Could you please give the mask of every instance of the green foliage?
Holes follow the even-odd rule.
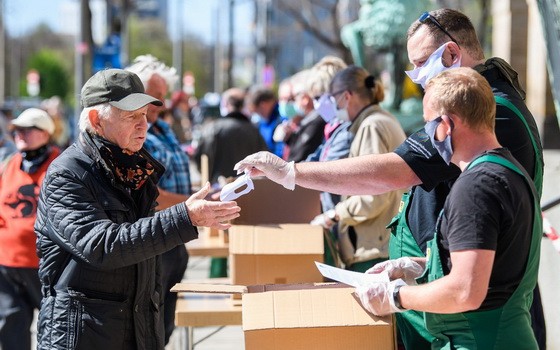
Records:
[[[170,66],[172,62],[172,44],[167,34],[165,26],[161,21],[154,19],[139,18],[135,16],[131,16],[129,19],[129,58],[131,62],[136,57],[140,55],[150,54],[156,57],[161,61]]]
[[[214,70],[212,54],[214,48],[205,44],[198,38],[188,34],[183,41],[183,70],[192,72],[196,80],[195,95],[200,98],[207,92],[213,91],[213,78]]]
[[[167,33],[165,26],[159,20],[140,18],[132,16],[129,19],[129,33],[130,37],[129,52],[129,58],[131,62],[138,55],[150,54],[156,57],[167,65],[171,66],[173,50],[172,43]],[[211,91],[213,74],[212,69],[212,53],[211,48],[196,37],[191,35],[188,35],[183,38],[183,70],[192,72],[196,80],[196,96],[201,97],[206,92]]]
[[[58,52],[48,49],[41,49],[41,50],[33,54],[28,61],[26,72],[32,69],[38,70],[40,77],[40,91],[39,96],[42,98],[49,98],[57,95],[63,99],[67,98],[70,91],[70,77],[64,66],[63,59]],[[28,96],[26,88],[26,77],[23,78],[20,84],[20,92],[22,96]]]

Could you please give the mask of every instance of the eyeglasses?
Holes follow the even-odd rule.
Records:
[[[454,42],[459,46],[459,45],[456,39],[446,30],[444,28],[439,22],[436,18],[430,15],[429,12],[425,12],[420,15],[419,19],[418,19],[420,23],[424,24],[428,21],[430,21],[435,25],[444,33]]]
[[[336,98],[336,96],[346,91],[346,89],[342,89],[344,90],[339,90],[336,92],[329,94],[333,97]]]

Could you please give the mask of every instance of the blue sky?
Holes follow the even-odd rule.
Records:
[[[68,16],[68,9],[77,5],[78,0],[4,0],[4,16],[6,26],[11,35],[19,36],[28,32],[40,23],[46,23],[56,32],[64,32],[76,27],[76,19],[72,16]],[[190,32],[198,35],[208,42],[215,39],[215,26],[216,12],[219,11],[221,16],[220,27],[222,40],[226,40],[227,20],[226,8],[228,2],[223,0],[169,0],[169,26],[172,30],[172,34],[176,34],[177,7],[182,4],[184,13],[183,22],[183,32]],[[252,17],[251,1],[236,1],[240,4],[235,6],[235,16],[237,20],[235,31],[237,32],[236,39],[246,42],[250,41],[250,24]],[[223,6],[218,7],[218,3]]]

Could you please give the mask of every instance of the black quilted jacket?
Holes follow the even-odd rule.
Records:
[[[158,255],[197,237],[197,229],[191,224],[184,202],[154,214],[157,195],[156,182],[165,169],[154,160],[156,171],[134,198],[127,190],[115,183],[112,175],[94,147],[89,135],[81,134],[78,141],[61,154],[49,167],[41,192],[35,229],[37,236],[37,251],[40,258],[39,276],[43,287],[43,297],[38,323],[38,349],[94,349],[99,350],[128,349],[164,349],[161,305],[160,260]]]

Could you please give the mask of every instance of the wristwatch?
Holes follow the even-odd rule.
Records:
[[[404,285],[398,285],[394,288],[393,293],[393,299],[395,307],[401,311],[405,311],[406,310],[402,305],[400,301],[400,288]]]
[[[327,217],[333,222],[336,223],[338,222],[338,220],[336,212],[334,209],[331,209],[326,212]]]

